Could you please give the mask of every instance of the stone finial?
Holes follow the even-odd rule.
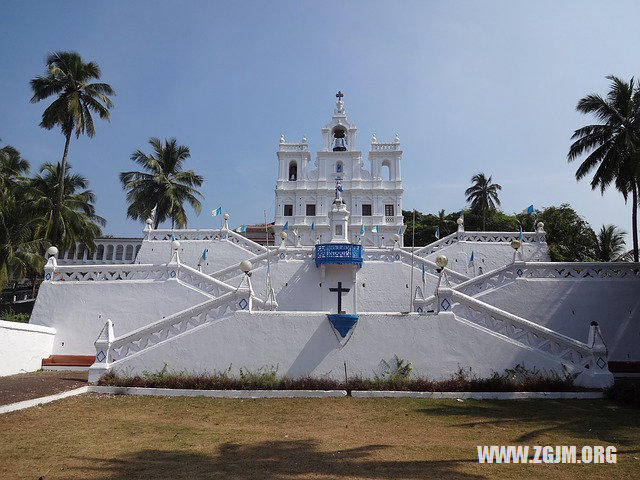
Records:
[[[303,135],[302,140],[302,142],[300,143],[304,144],[308,143],[308,141],[306,135]]]
[[[394,143],[398,144],[399,142],[400,144],[399,137],[398,133],[397,132],[395,135]]]
[[[285,142],[285,138],[283,134],[282,134],[279,141],[280,144],[284,144]]]
[[[545,233],[544,228],[544,223],[540,221],[540,222],[537,223],[536,228],[537,226],[536,232],[539,233]]]
[[[371,143],[373,144],[377,143],[377,140],[375,132],[372,136]]]

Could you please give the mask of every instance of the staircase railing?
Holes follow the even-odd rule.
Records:
[[[439,289],[438,296],[440,311],[452,311],[456,316],[517,342],[526,347],[536,349],[561,359],[571,364],[577,372],[586,369],[603,369],[606,365],[606,351],[594,350],[584,343],[554,331],[538,324],[512,314],[452,289]]]

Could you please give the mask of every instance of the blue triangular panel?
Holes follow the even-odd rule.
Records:
[[[336,331],[340,334],[342,338],[346,337],[346,336],[356,324],[358,319],[358,315],[346,314],[331,314],[327,315],[329,320]]]

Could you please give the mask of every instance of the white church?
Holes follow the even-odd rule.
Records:
[[[639,264],[629,263],[550,263],[542,222],[534,232],[465,232],[463,219],[458,219],[458,231],[429,245],[414,249],[403,244],[401,149],[397,134],[389,143],[371,139],[366,166],[357,145],[357,128],[348,121],[341,93],[329,123],[322,128],[323,147],[312,166],[306,137],[299,143],[289,143],[281,136],[277,152],[277,182],[275,194],[275,245],[259,245],[230,228],[227,213],[222,228],[201,230],[153,229],[149,218],[142,239],[100,239],[92,253],[80,246],[66,253],[52,247],[29,325],[0,323],[0,376],[40,369],[72,369],[85,362],[92,383],[108,372],[130,374],[168,370],[194,373],[246,369],[277,368],[279,375],[327,377],[343,380],[346,376],[372,377],[396,357],[412,363],[414,374],[441,380],[465,368],[481,378],[519,365],[572,378],[576,386],[603,388],[612,384],[614,366],[640,362]]]

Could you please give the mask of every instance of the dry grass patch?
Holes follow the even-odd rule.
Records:
[[[426,478],[469,479],[492,478],[636,478],[640,477],[640,419],[639,410],[602,400],[558,401],[442,401],[411,399],[276,399],[242,400],[197,398],[113,397],[91,395],[72,398],[37,408],[0,416],[0,478],[93,479],[337,479],[419,479]],[[619,449],[618,465],[478,465],[476,450],[477,444],[570,445],[614,445]]]

